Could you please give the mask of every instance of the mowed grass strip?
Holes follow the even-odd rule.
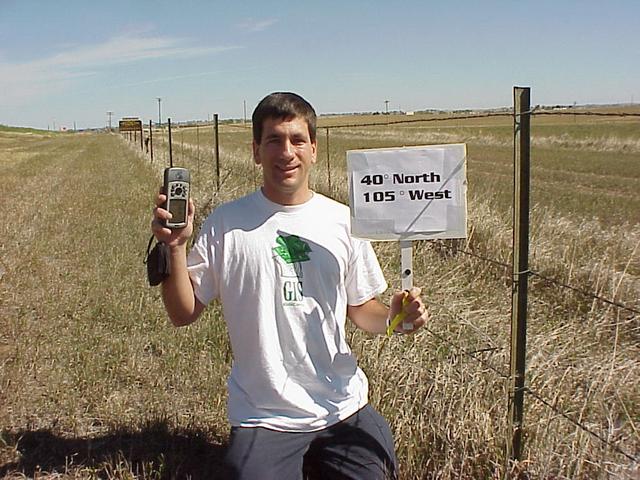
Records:
[[[225,386],[229,352],[222,322],[205,321],[189,329],[177,330],[170,326],[162,309],[158,289],[149,289],[142,260],[148,240],[152,198],[159,185],[158,175],[114,135],[73,135],[29,138],[4,136],[0,142],[0,162],[3,172],[2,202],[16,206],[10,220],[0,225],[0,317],[0,472],[0,476],[60,472],[73,476],[116,475],[127,472],[146,477],[164,472],[171,475],[191,474],[220,462],[220,439],[226,437]],[[208,315],[217,315],[214,308]]]

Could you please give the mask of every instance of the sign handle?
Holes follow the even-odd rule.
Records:
[[[401,258],[401,285],[404,292],[403,307],[407,304],[407,296],[409,291],[413,285],[412,250],[412,241],[400,240]],[[393,319],[390,321],[386,331],[387,336],[391,336],[398,325],[402,322],[402,330],[413,330],[413,324],[404,321],[406,314],[403,310],[395,315]]]
[[[413,286],[412,248],[412,241],[402,240],[400,241],[401,257],[401,284],[403,291],[408,292]],[[403,321],[403,330],[412,330],[414,325]]]

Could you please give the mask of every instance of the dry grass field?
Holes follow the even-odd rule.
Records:
[[[215,478],[228,433],[225,382],[231,358],[220,308],[213,304],[195,325],[181,329],[171,327],[163,312],[157,289],[148,288],[142,259],[147,242],[152,201],[166,160],[166,137],[154,131],[155,162],[113,134],[40,135],[36,133],[0,132],[0,164],[5,185],[0,195],[4,205],[19,203],[14,215],[0,230],[0,478]],[[511,288],[509,271],[478,256],[509,264],[511,247],[512,132],[509,117],[385,125],[392,117],[322,117],[320,127],[380,121],[380,126],[330,129],[328,149],[325,129],[318,129],[319,157],[312,181],[315,189],[346,202],[345,152],[349,149],[456,142],[468,143],[469,239],[461,242],[416,242],[414,258],[415,284],[422,285],[433,317],[429,326],[413,337],[385,339],[350,330],[351,343],[371,381],[371,401],[392,423],[404,479],[542,478],[547,479],[638,478],[640,450],[640,322],[638,315],[531,276],[528,334],[527,385],[554,408],[526,395],[524,460],[514,467],[506,461]],[[640,310],[640,123],[637,118],[562,116],[538,116],[532,120],[532,157],[531,268],[542,274]],[[211,127],[175,129],[173,133],[174,163],[192,169],[198,222],[219,203],[254,190],[261,174],[251,162],[248,127],[224,124],[220,128],[221,190],[216,192]],[[399,288],[399,250],[393,242],[374,244],[390,284]],[[608,445],[558,414],[558,410],[608,441]]]

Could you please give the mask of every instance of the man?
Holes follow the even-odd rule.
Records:
[[[172,271],[161,287],[168,316],[176,326],[192,324],[211,300],[220,298],[233,352],[233,366],[228,382],[228,413],[232,428],[226,460],[236,479],[301,479],[305,476],[330,478],[369,479],[396,478],[397,468],[392,436],[387,422],[367,403],[368,384],[345,339],[346,316],[363,330],[383,334],[390,319],[404,308],[412,333],[428,319],[417,289],[393,294],[390,309],[374,298],[388,288],[370,243],[350,237],[349,208],[309,189],[309,174],[317,153],[315,111],[307,101],[293,93],[271,93],[260,102],[253,114],[253,153],[255,162],[263,168],[263,186],[256,192],[218,207],[206,220],[187,260],[186,243],[192,233],[194,206],[190,204],[188,226],[175,232],[162,227],[160,222],[171,217],[161,206],[166,197],[157,196],[152,229],[156,237],[170,246]]]

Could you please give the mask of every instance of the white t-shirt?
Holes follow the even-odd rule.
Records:
[[[328,427],[353,414],[367,403],[368,383],[344,337],[347,305],[359,305],[384,292],[387,286],[377,259],[370,243],[351,237],[348,207],[316,193],[303,205],[284,206],[271,202],[259,191],[218,207],[206,220],[188,258],[189,270],[196,296],[203,305],[220,298],[228,328],[234,359],[228,383],[229,396],[228,413],[231,426],[260,426],[283,431],[312,431]]]

